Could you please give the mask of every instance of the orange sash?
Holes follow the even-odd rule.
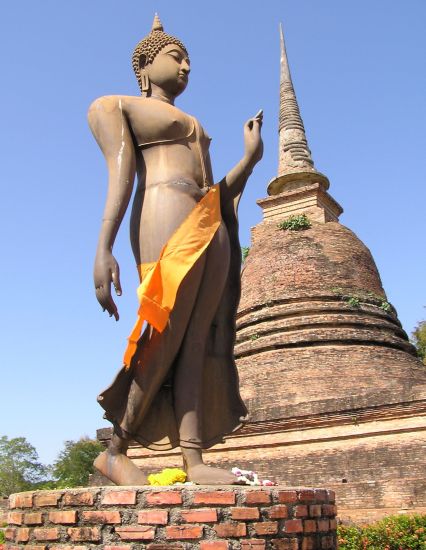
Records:
[[[136,351],[138,341],[140,337],[144,321],[148,323],[161,333],[167,325],[170,314],[174,306],[177,293],[181,283],[191,268],[209,245],[221,223],[220,200],[220,191],[218,184],[211,188],[205,196],[200,200],[164,246],[157,261],[139,265],[138,269],[141,281],[137,291],[140,306],[138,312],[138,318],[128,339],[128,343],[123,359],[126,369],[130,367],[131,360]]]

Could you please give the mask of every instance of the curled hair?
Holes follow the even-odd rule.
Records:
[[[188,53],[185,47],[181,41],[175,37],[165,33],[161,28],[154,29],[144,38],[138,43],[134,50],[132,57],[132,66],[138,81],[139,86],[142,92],[141,76],[140,78],[139,66],[141,54],[145,56],[145,64],[147,65],[153,62],[154,59],[161,50],[166,46],[170,44],[174,44],[178,46],[188,55]]]

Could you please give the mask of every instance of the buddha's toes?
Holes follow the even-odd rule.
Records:
[[[231,472],[226,470],[208,466],[204,464],[199,464],[188,468],[188,480],[199,485],[231,485],[237,483],[237,479]]]

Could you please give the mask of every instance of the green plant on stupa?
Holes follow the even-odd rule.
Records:
[[[293,215],[278,224],[278,229],[285,230],[296,231],[309,229],[312,225],[311,222],[306,214],[302,214],[298,215]]]
[[[241,246],[242,263],[244,263],[250,251],[250,247],[246,246]]]

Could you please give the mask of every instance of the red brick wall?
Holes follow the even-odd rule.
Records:
[[[94,544],[109,550],[131,550],[134,544],[148,550],[182,550],[186,549],[215,550],[227,550],[237,541],[244,550],[265,550],[266,544],[274,550],[323,550],[336,548],[336,510],[334,492],[321,489],[302,489],[229,487],[221,488],[187,486],[179,488],[110,488],[29,492],[10,496],[10,509],[6,533],[8,550],[23,548],[34,550],[72,550]]]

